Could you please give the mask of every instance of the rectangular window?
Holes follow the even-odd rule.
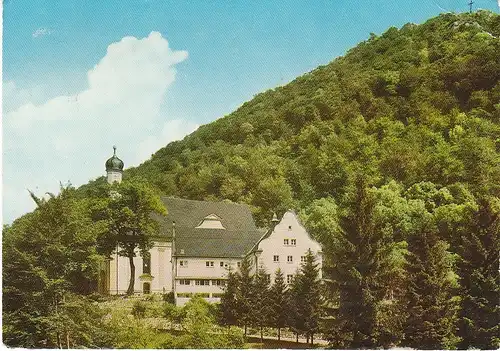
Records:
[[[240,268],[241,266],[241,262],[237,262],[237,267]]]
[[[291,284],[293,280],[293,275],[287,275],[287,284]]]
[[[150,253],[146,253],[143,258],[143,274],[151,274],[151,257]]]
[[[288,257],[287,255],[287,261],[288,263],[292,263],[293,261],[293,256],[289,255]]]
[[[279,262],[279,255],[274,255],[273,258],[274,263],[275,262]]]
[[[271,274],[266,274],[266,280],[269,284],[271,280]]]
[[[179,285],[190,285],[190,280],[182,279],[179,280]]]
[[[210,284],[210,280],[207,280],[199,279],[195,281],[195,285],[204,286],[209,286]]]
[[[289,239],[284,239],[284,245],[289,245]]]
[[[220,267],[224,267],[224,262],[221,261],[220,263]]]
[[[301,256],[301,263],[302,263],[306,262],[306,256]]]
[[[296,239],[291,239],[291,244],[292,246],[296,246]]]
[[[219,280],[212,280],[212,286],[225,286],[225,281],[223,280],[217,279]]]
[[[206,261],[206,267],[214,267],[214,261]]]
[[[188,261],[184,260],[183,260],[179,261],[180,268],[181,267],[187,267],[188,265]]]

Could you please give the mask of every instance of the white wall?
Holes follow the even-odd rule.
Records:
[[[312,239],[305,229],[300,223],[295,213],[291,211],[287,211],[281,220],[275,227],[270,236],[259,243],[259,249],[263,251],[258,258],[258,265],[266,270],[271,276],[271,284],[274,280],[275,271],[279,268],[283,271],[286,283],[287,275],[295,275],[301,264],[301,256],[304,256],[309,248],[315,255],[321,271],[322,258],[321,253],[321,247],[319,243]],[[287,258],[290,254],[293,258],[293,262],[287,262]],[[279,262],[274,262],[274,255],[279,255]],[[291,245],[292,238],[296,240],[296,245]],[[284,245],[284,239],[288,239],[288,245]]]
[[[167,242],[155,242],[154,247],[150,250],[151,260],[151,274],[154,278],[150,281],[152,293],[160,293],[172,291],[172,279],[171,252],[171,243]],[[124,294],[127,290],[130,278],[130,269],[128,257],[122,257],[115,254],[110,263],[110,294]],[[138,251],[134,259],[135,271],[135,276],[134,291],[137,293],[143,293],[143,281],[139,278],[143,273],[143,261]]]
[[[203,293],[210,294],[205,299],[209,302],[213,303],[221,301],[219,297],[215,297],[214,294],[219,294],[223,292],[223,286],[214,285],[214,280],[226,280],[229,268],[237,270],[237,262],[241,262],[241,259],[216,258],[191,258],[187,257],[183,258],[177,257],[177,263],[176,284],[175,288],[176,294],[176,302],[179,307],[189,301],[190,297],[179,297],[179,294],[188,293],[192,294]],[[210,280],[209,285],[196,285],[196,280]],[[191,280],[189,285],[180,285],[180,280]],[[206,261],[214,262],[214,266],[206,267]],[[185,265],[181,266],[180,261],[187,262],[187,266]],[[223,261],[223,268],[219,265]]]

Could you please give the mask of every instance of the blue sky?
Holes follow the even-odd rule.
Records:
[[[330,61],[369,36],[370,31],[379,34],[391,26],[399,27],[408,22],[420,23],[446,10],[459,12],[467,10],[467,0],[431,0],[409,1],[397,0],[303,1],[171,1],[149,0],[136,1],[4,0],[3,65],[3,216],[6,223],[34,208],[26,189],[42,194],[47,191],[57,191],[60,181],[79,185],[104,174],[104,160],[111,155],[113,143],[118,145],[118,153],[128,166],[140,164],[159,148],[205,124],[229,113],[261,91],[285,84],[300,75]],[[499,12],[497,0],[476,0],[474,6]]]

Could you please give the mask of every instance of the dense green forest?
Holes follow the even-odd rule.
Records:
[[[273,210],[280,214],[290,207],[299,210],[302,221],[323,246],[324,267],[320,309],[308,312],[308,328],[275,320],[273,326],[290,326],[298,332],[323,335],[334,348],[363,348],[398,345],[422,348],[498,348],[500,280],[498,272],[500,233],[500,16],[484,10],[470,14],[443,14],[420,25],[408,24],[399,29],[391,28],[379,36],[374,34],[341,57],[281,87],[261,93],[231,114],[202,127],[190,135],[159,150],[147,162],[124,171],[124,179],[143,179],[158,193],[199,200],[226,200],[250,204],[259,226],[268,226]],[[99,264],[103,259],[97,247],[98,237],[107,231],[105,219],[94,214],[107,210],[99,196],[106,179],[100,178],[77,189],[69,188],[46,202],[35,198],[39,207],[3,230],[3,341],[12,346],[60,347],[71,332],[72,347],[136,347],[113,338],[112,324],[104,322],[105,312],[86,300],[94,289]],[[247,325],[227,312],[225,324]],[[220,347],[242,347],[240,338],[237,344],[216,344]],[[90,328],[89,319],[103,322]],[[166,341],[150,347],[173,345]],[[194,310],[210,309],[201,305]]]
[[[150,159],[138,167],[126,170],[124,177],[139,175],[149,180],[162,193],[192,199],[226,199],[253,205],[258,222],[263,225],[270,219],[272,211],[306,207],[315,199],[332,197],[339,201],[349,192],[357,175],[362,174],[369,178],[369,185],[379,186],[394,180],[406,188],[420,182],[431,182],[438,187],[463,185],[474,194],[500,195],[500,173],[498,154],[500,147],[500,65],[499,46],[500,18],[489,11],[468,15],[444,14],[421,25],[408,24],[399,29],[391,28],[379,37],[375,35],[332,62],[298,78],[289,84],[260,94],[233,113],[203,127],[180,141],[174,142],[156,152]]]

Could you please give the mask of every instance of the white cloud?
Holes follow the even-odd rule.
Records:
[[[49,35],[53,32],[49,29],[44,27],[41,27],[37,29],[32,33],[33,38],[36,38],[42,36]]]
[[[15,101],[5,104],[12,110],[4,109],[4,217],[8,221],[31,209],[26,207],[26,188],[37,189],[42,193],[46,191],[57,191],[59,182],[70,180],[76,186],[104,173],[104,162],[111,154],[114,143],[118,146],[118,154],[128,166],[142,162],[154,151],[172,140],[180,138],[197,127],[187,122],[172,120],[172,116],[165,116],[160,113],[168,87],[174,82],[176,72],[175,65],[187,59],[187,52],[171,50],[167,41],[160,33],[152,32],[148,37],[141,39],[126,37],[108,47],[106,54],[87,74],[88,88],[74,95],[58,96],[38,105],[11,82],[4,83],[10,91],[4,93],[4,99]]]

